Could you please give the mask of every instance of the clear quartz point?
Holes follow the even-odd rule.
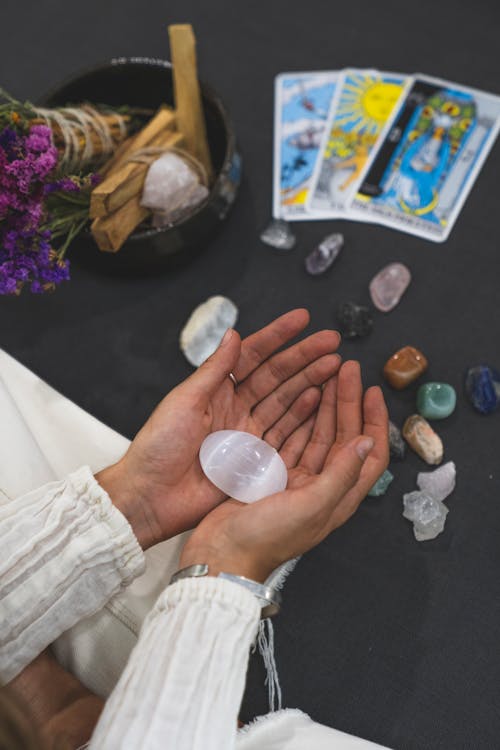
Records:
[[[281,219],[273,219],[265,229],[260,233],[260,238],[263,243],[280,250],[290,250],[295,246],[296,238],[292,231],[289,223]]]
[[[344,244],[344,238],[342,234],[338,233],[334,233],[325,237],[319,245],[313,249],[311,253],[305,258],[305,265],[307,272],[313,275],[318,275],[324,273],[334,262],[338,256]]]
[[[250,503],[285,489],[287,482],[287,470],[285,464],[275,449],[264,441],[248,433],[232,430],[223,430],[209,434],[202,444],[199,455],[201,466],[208,479],[223,492],[229,496],[246,503]]]

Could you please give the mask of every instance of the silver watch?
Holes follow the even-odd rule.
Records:
[[[282,600],[281,593],[277,590],[270,587],[247,578],[229,573],[222,572],[216,577],[231,581],[244,587],[256,596],[261,605],[261,618],[271,617],[279,612]],[[170,585],[182,579],[192,577],[200,577],[207,576],[209,568],[207,564],[195,564],[182,569],[175,573],[170,580]]]

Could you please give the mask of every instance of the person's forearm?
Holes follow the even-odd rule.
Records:
[[[4,505],[0,505],[0,536],[2,547],[0,563],[0,676],[3,683],[12,679],[63,632],[81,619],[101,609],[109,599],[132,581],[144,569],[144,556],[128,523],[113,505],[105,491],[97,483],[86,466],[59,482],[54,482]]]
[[[136,646],[118,684],[108,700],[90,744],[90,749],[118,750],[139,746],[144,750],[166,746],[182,750],[229,750],[234,747],[238,712],[244,688],[249,649],[256,635],[260,614],[260,606],[254,595],[235,583],[211,578],[181,580],[166,589],[145,622]]]

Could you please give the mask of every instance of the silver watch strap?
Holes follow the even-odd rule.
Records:
[[[261,618],[271,617],[279,612],[282,600],[280,592],[275,589],[242,576],[221,572],[217,577],[234,582],[244,587],[252,593],[258,598],[261,605]],[[185,578],[194,577],[202,577],[208,574],[208,564],[195,564],[182,569],[175,573],[170,580],[170,585]]]

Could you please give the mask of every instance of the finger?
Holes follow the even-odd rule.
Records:
[[[241,383],[238,390],[239,394],[251,408],[255,406],[275,390],[287,380],[316,360],[327,354],[332,354],[338,347],[340,340],[339,334],[334,331],[325,330],[314,334],[272,357],[264,362]]]
[[[244,339],[242,343],[240,359],[234,371],[235,376],[239,382],[243,381],[248,375],[290,340],[296,336],[308,325],[310,317],[308,311],[304,309],[297,309],[284,314],[262,329]]]
[[[252,417],[262,428],[263,433],[268,429],[284,415],[291,405],[299,396],[304,391],[312,386],[320,386],[328,380],[340,368],[341,358],[337,355],[328,354],[313,362],[281,385],[255,407],[252,412]]]
[[[387,467],[389,461],[388,414],[383,395],[381,389],[377,386],[367,390],[364,399],[364,425],[363,434],[374,440],[374,446],[364,464],[357,483],[343,499],[342,505],[337,512],[348,517],[353,514],[361,502]]]
[[[339,372],[337,390],[337,410],[336,441],[332,449],[332,456],[337,453],[340,447],[362,433],[363,420],[362,415],[362,399],[363,395],[360,366],[358,362],[352,360],[343,364]]]
[[[319,388],[311,387],[302,392],[298,398],[294,401],[282,417],[264,434],[263,439],[275,448],[279,450],[290,435],[306,420],[315,412],[319,404],[321,396],[321,392]]]
[[[300,461],[305,448],[311,438],[316,418],[314,413],[309,418],[298,427],[287,439],[282,446],[279,452],[281,457],[289,470],[295,468]]]
[[[324,385],[320,404],[311,438],[304,450],[300,463],[301,467],[313,474],[320,472],[331,449],[335,441],[336,435],[337,382],[337,377],[333,377]]]
[[[189,393],[190,398],[195,399],[201,405],[206,405],[227,377],[230,386],[228,376],[233,370],[240,354],[241,342],[238,332],[228,328],[217,350],[199,367],[197,371],[184,381],[180,387],[183,393]]]

